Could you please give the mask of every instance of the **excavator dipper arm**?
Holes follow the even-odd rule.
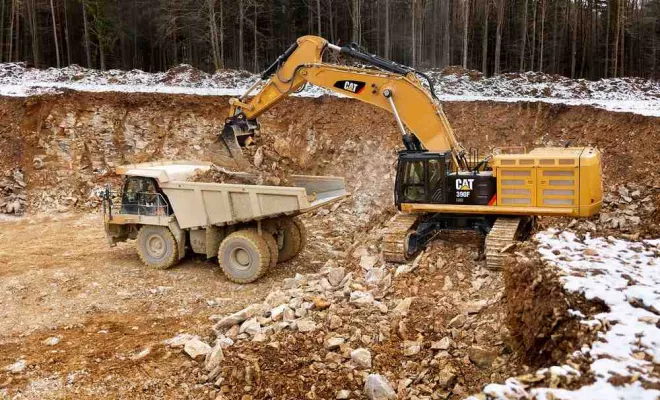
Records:
[[[253,97],[248,96],[255,86],[240,98],[230,100],[230,115],[227,119],[223,132],[223,139],[234,158],[242,158],[242,153],[235,137],[253,134],[258,127],[257,118],[280,101],[303,87],[307,82],[348,97],[352,97],[391,112],[399,124],[404,144],[408,150],[427,150],[439,152],[450,151],[459,169],[466,169],[465,150],[457,140],[440,104],[429,90],[423,87],[414,70],[363,52],[351,46],[340,47],[328,44],[326,40],[315,36],[303,36],[261,75],[267,81]],[[322,55],[327,48],[372,65],[379,69],[360,68],[322,63]]]

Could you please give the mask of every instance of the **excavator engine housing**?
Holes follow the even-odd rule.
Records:
[[[600,152],[592,147],[575,147],[571,148],[539,148],[525,154],[500,154],[493,157],[491,165],[486,165],[482,170],[468,171],[457,171],[449,152],[403,151],[399,153],[395,191],[395,203],[400,210],[410,212],[433,212],[455,214],[514,215],[547,215],[589,217],[598,214],[602,204],[602,185]]]

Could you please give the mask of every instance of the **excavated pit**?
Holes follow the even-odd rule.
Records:
[[[437,391],[447,398],[459,398],[479,390],[484,385],[561,359],[573,349],[579,331],[565,316],[566,302],[538,303],[539,298],[560,293],[556,282],[538,290],[522,290],[542,274],[537,264],[526,268],[511,268],[506,276],[486,272],[478,255],[480,239],[472,234],[441,235],[419,259],[414,272],[399,275],[385,298],[394,303],[406,298],[414,298],[407,316],[379,316],[348,306],[334,310],[345,323],[332,331],[352,339],[351,346],[369,346],[374,356],[373,370],[387,376],[395,387],[413,387],[419,397]],[[228,97],[68,92],[60,95],[0,99],[0,170],[11,183],[17,170],[23,173],[26,214],[52,213],[43,232],[46,243],[57,235],[58,218],[71,218],[61,225],[82,230],[71,237],[71,247],[81,242],[90,250],[101,237],[99,220],[77,222],[77,214],[97,209],[99,202],[93,191],[118,180],[111,171],[120,164],[165,159],[211,159],[211,147],[225,120]],[[296,262],[282,266],[249,294],[221,310],[228,313],[262,298],[285,278],[319,270],[329,258],[354,274],[362,274],[364,256],[379,254],[383,223],[393,215],[392,195],[396,149],[400,148],[399,132],[389,113],[352,100],[325,97],[287,99],[260,119],[262,129],[250,156],[262,145],[263,168],[294,173],[344,176],[353,196],[339,205],[304,217],[311,234],[310,247]],[[603,151],[604,184],[608,198],[605,209],[612,219],[595,218],[587,223],[555,218],[542,219],[542,226],[567,226],[598,234],[657,238],[660,206],[657,146],[650,145],[660,140],[660,119],[591,108],[537,103],[462,102],[443,105],[457,135],[467,147],[521,146],[558,145],[595,145]],[[228,367],[221,374],[225,381],[214,387],[197,362],[174,362],[171,353],[156,342],[149,344],[155,349],[141,365],[112,364],[109,368],[89,368],[94,378],[80,378],[83,397],[99,394],[88,389],[109,372],[129,383],[109,381],[101,393],[116,395],[131,393],[145,373],[151,385],[142,389],[146,397],[157,394],[175,397],[223,394],[227,398],[263,398],[274,392],[290,398],[334,398],[338,389],[351,390],[357,397],[364,383],[361,372],[343,368],[344,359],[323,347],[330,331],[323,326],[314,334],[284,333],[277,348],[242,340],[225,352]],[[47,358],[35,354],[38,343],[17,338],[22,332],[66,327],[67,316],[0,334],[0,365],[10,364],[22,355],[34,360],[37,372],[65,375],[87,364],[67,358],[46,368]],[[190,317],[176,317],[170,331],[159,324],[157,340],[171,336],[186,327],[209,337],[208,311],[193,298],[174,295],[173,303],[185,303],[194,309]],[[141,271],[129,244],[110,251],[95,251],[105,268],[130,264],[130,273],[112,275],[120,288]],[[27,260],[16,260],[8,247],[0,250],[0,260],[9,267],[0,274],[19,281]],[[85,328],[73,343],[107,325],[97,321],[99,309],[84,310],[86,317],[75,320]],[[131,325],[131,314],[142,313],[150,299],[129,300],[117,325]],[[8,223],[4,236],[13,240],[25,233],[36,234],[29,221]],[[198,285],[203,296],[212,296],[218,284],[200,280],[185,287],[191,292]],[[146,337],[122,340],[122,351],[140,351]],[[30,380],[17,378],[5,385],[13,394],[26,389]],[[89,357],[112,358],[112,345],[89,351]],[[186,264],[208,269],[216,264],[190,256]],[[149,305],[150,313],[169,317],[172,309],[159,305]],[[406,345],[421,340],[420,352],[403,356]],[[93,260],[77,252],[73,256],[79,269]],[[448,337],[452,341],[448,348],[438,349],[428,345]],[[8,293],[24,291],[20,283],[11,281]],[[42,297],[24,311],[38,314]],[[166,382],[157,378],[163,370],[176,372]],[[156,285],[163,274],[149,273],[149,281]],[[32,251],[44,258],[43,240]],[[62,264],[43,260],[49,268],[64,268]],[[187,389],[168,392],[168,388],[185,383]],[[139,326],[149,329],[142,315]],[[55,393],[70,394],[64,386]],[[7,211],[0,195],[0,211]],[[316,318],[329,319],[328,311]],[[107,301],[124,301],[108,295]],[[384,340],[373,342],[382,333]]]

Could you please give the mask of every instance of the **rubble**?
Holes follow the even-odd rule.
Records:
[[[223,347],[223,343],[218,340],[216,344],[208,354],[205,361],[205,367],[207,371],[211,371],[220,366],[220,364],[224,359]],[[197,358],[192,356],[191,356],[193,358]]]
[[[599,215],[595,218],[584,220],[571,220],[565,227],[584,233],[590,232],[605,235],[613,235],[630,240],[636,240],[640,238],[656,238],[660,233],[660,228],[658,224],[660,216],[660,181],[655,183],[647,184],[632,182],[607,187],[603,196],[603,206]]]
[[[469,348],[468,352],[468,356],[471,362],[481,368],[487,368],[491,366],[497,356],[494,352],[475,345]]]
[[[6,371],[13,374],[19,374],[25,371],[27,364],[25,360],[21,359],[5,367],[5,371]]]
[[[297,275],[286,279],[268,293],[262,303],[254,304],[226,317],[214,316],[217,345],[222,338],[234,337],[234,344],[223,349],[225,359],[220,365],[232,365],[231,369],[222,370],[218,376],[226,390],[241,390],[246,384],[245,376],[234,371],[251,366],[260,370],[275,371],[284,368],[291,369],[306,382],[314,382],[317,397],[330,398],[338,396],[340,390],[346,390],[349,394],[356,390],[364,391],[366,387],[374,389],[375,396],[388,396],[395,392],[389,382],[397,382],[397,393],[404,396],[422,396],[436,390],[447,390],[460,383],[464,385],[476,374],[482,379],[490,379],[490,371],[500,371],[509,367],[503,362],[475,367],[462,375],[457,371],[466,370],[461,359],[468,363],[468,351],[474,342],[479,343],[486,355],[495,354],[500,338],[491,331],[482,331],[481,326],[491,326],[492,320],[484,310],[490,310],[493,304],[480,296],[491,296],[501,290],[501,284],[491,284],[492,288],[464,298],[456,291],[442,291],[443,275],[437,268],[437,257],[422,257],[413,271],[388,280],[393,269],[386,265],[365,269],[360,249],[354,262],[344,259],[329,261],[317,272]],[[261,390],[249,392],[257,397],[267,394],[269,389],[286,391],[290,386],[272,376],[262,377]],[[357,374],[357,370],[369,372],[375,368],[387,379],[390,391],[380,385],[381,380]],[[471,263],[470,252],[460,250],[460,265]],[[457,280],[457,286],[470,287],[469,279]],[[440,317],[454,309],[454,318]],[[478,267],[474,275],[481,277],[484,272]],[[347,383],[341,386],[337,383],[329,384],[328,380]],[[465,276],[468,270],[456,271]],[[367,379],[374,381],[367,386]]]
[[[182,347],[188,342],[194,339],[199,339],[200,336],[183,333],[172,338],[164,340],[162,343],[167,346],[175,348]]]
[[[61,340],[59,337],[50,337],[46,339],[45,339],[42,343],[47,346],[54,346],[58,344]]]
[[[387,400],[396,399],[396,394],[390,385],[387,379],[381,375],[377,374],[370,374],[365,381],[364,389],[364,393],[368,399],[373,400]]]
[[[21,215],[25,213],[27,205],[27,184],[23,172],[19,167],[11,170],[7,170],[4,174],[0,175],[0,213],[17,215]]]
[[[222,183],[223,184],[237,184],[258,185],[295,187],[295,183],[288,177],[284,171],[271,169],[264,171],[257,169],[262,165],[260,161],[258,167],[255,163],[253,170],[237,172],[214,164],[209,170],[195,173],[188,181],[195,182]]]
[[[363,348],[354,349],[350,354],[351,359],[358,367],[367,369],[372,367],[372,359],[371,352],[368,350]]]
[[[206,343],[198,339],[192,339],[187,341],[184,346],[184,350],[192,359],[196,359],[200,357],[204,357],[212,352],[212,348]]]

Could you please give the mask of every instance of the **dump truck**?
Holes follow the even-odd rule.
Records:
[[[139,258],[150,268],[169,269],[185,256],[187,250],[210,258],[217,257],[223,272],[232,282],[249,283],[261,277],[270,267],[293,258],[302,251],[306,243],[306,228],[297,216],[338,201],[347,196],[344,179],[340,177],[293,175],[289,177],[294,187],[241,184],[194,182],[190,181],[193,176],[213,168],[213,164],[206,162],[177,161],[134,164],[117,167],[116,173],[123,177],[123,184],[117,198],[107,186],[103,197],[103,209],[106,235],[111,245],[133,238]],[[247,179],[250,173],[235,173]]]

